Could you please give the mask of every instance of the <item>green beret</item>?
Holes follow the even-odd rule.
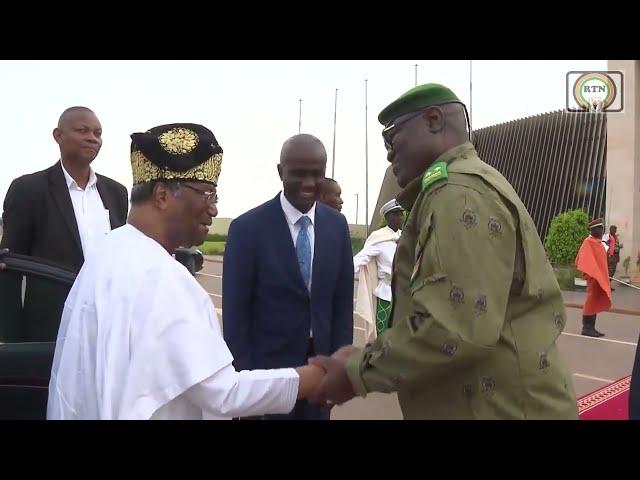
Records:
[[[380,112],[378,119],[381,124],[386,126],[400,116],[404,114],[434,105],[438,105],[450,102],[460,102],[457,96],[448,88],[439,84],[431,83],[417,86],[404,93],[397,99],[391,103]]]

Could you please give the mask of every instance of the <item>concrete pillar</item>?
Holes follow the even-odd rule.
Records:
[[[611,112],[607,116],[607,165],[606,214],[607,232],[609,225],[616,224],[624,247],[621,253],[621,259],[616,276],[624,273],[622,262],[626,257],[631,256],[629,273],[638,272],[636,264],[640,250],[640,89],[640,61],[613,60],[608,62],[608,70],[622,71],[624,76],[624,110],[620,113]]]

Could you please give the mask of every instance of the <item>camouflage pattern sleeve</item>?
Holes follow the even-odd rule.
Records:
[[[504,325],[510,290],[514,279],[514,264],[516,253],[516,221],[503,200],[494,190],[477,184],[459,183],[450,178],[448,184],[419,196],[414,208],[419,208],[416,229],[418,233],[415,250],[413,271],[409,285],[410,305],[400,311],[409,312],[399,318],[394,311],[393,326],[382,334],[361,353],[349,359],[347,370],[357,394],[363,395],[370,391],[390,392],[415,382],[430,381],[471,364],[489,354],[497,343]]]

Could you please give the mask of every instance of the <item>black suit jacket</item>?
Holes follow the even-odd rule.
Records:
[[[61,164],[57,163],[48,169],[19,177],[12,182],[5,197],[3,215],[4,231],[0,248],[8,248],[13,252],[42,258],[77,273],[84,261],[80,237],[73,207]],[[4,274],[0,290],[0,301],[12,303],[16,308],[10,316],[5,308],[0,322],[0,341],[55,341],[64,302],[69,289],[49,282],[27,278],[23,311],[18,314],[20,299],[20,277]],[[125,225],[128,209],[128,193],[124,186],[105,176],[97,175],[97,188],[105,208],[109,210],[111,229]]]

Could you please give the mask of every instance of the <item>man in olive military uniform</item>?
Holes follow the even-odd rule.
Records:
[[[378,117],[384,127],[383,136],[398,184],[403,190],[396,200],[410,213],[398,245],[392,279],[393,308],[389,328],[362,350],[345,346],[331,357],[316,357],[310,361],[329,371],[313,401],[334,405],[374,391],[397,392],[404,419],[577,419],[577,405],[571,377],[555,342],[565,326],[566,316],[561,293],[530,215],[509,183],[498,171],[481,161],[468,136],[466,109],[453,92],[442,85],[430,84],[415,87],[387,106]]]

